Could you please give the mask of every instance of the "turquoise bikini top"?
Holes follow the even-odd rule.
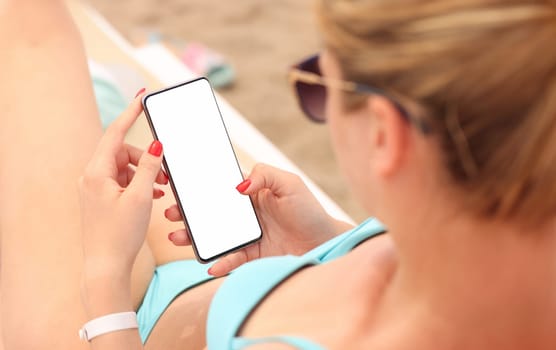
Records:
[[[355,228],[326,242],[302,256],[287,256],[273,257],[257,260],[242,266],[228,276],[225,282],[221,285],[210,306],[207,324],[207,341],[208,349],[228,349],[239,350],[251,345],[266,343],[282,343],[289,344],[295,348],[305,350],[323,350],[322,346],[306,339],[288,335],[284,335],[272,337],[254,338],[239,337],[238,332],[245,321],[265,296],[269,294],[276,286],[303,267],[325,263],[345,255],[362,242],[381,233],[385,233],[385,228],[377,219],[371,218]]]

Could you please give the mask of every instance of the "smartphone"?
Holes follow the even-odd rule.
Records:
[[[250,197],[240,194],[235,187],[244,179],[213,92],[209,82],[206,78],[198,78],[145,95],[142,100],[146,117],[154,137],[162,143],[164,151],[163,163],[168,175],[170,184],[191,239],[192,245],[199,262],[206,263],[253,243],[262,238],[262,230]]]

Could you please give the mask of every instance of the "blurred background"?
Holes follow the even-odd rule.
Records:
[[[364,212],[353,199],[336,166],[334,156],[329,143],[327,126],[310,123],[301,113],[286,78],[287,69],[294,63],[319,50],[320,40],[312,10],[312,2],[308,0],[275,0],[271,1],[249,0],[224,1],[218,0],[136,0],[132,1],[90,0],[91,5],[95,8],[132,43],[139,44],[153,39],[165,41],[177,49],[186,42],[198,42],[220,53],[233,67],[236,73],[233,86],[218,90],[222,95],[341,206],[354,220],[359,221],[366,217]]]

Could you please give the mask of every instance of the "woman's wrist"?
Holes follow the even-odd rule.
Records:
[[[121,269],[117,268],[111,269],[96,265],[92,267],[85,265],[81,286],[82,301],[87,315],[90,319],[117,312],[132,311],[133,307],[131,296],[131,271],[126,269]]]

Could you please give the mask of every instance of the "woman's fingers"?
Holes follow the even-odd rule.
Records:
[[[157,188],[153,188],[153,199],[158,199],[162,198],[165,194],[166,193],[162,190]]]
[[[127,144],[125,146],[128,156],[128,162],[133,165],[137,166],[141,157],[144,152],[144,151],[134,146]],[[155,182],[159,184],[164,185],[168,184],[169,180],[168,177],[165,172],[161,169],[160,170],[160,171],[156,178]]]
[[[134,99],[127,109],[109,126],[101,139],[93,157],[88,166],[87,172],[94,174],[101,177],[112,177],[113,168],[105,165],[112,164],[118,153],[121,149],[124,143],[124,139],[127,132],[141,113],[143,108],[139,97]]]
[[[125,148],[127,152],[128,158],[128,162],[136,166],[138,164],[141,157],[144,152],[145,151],[134,146],[129,144],[125,144]]]
[[[124,139],[128,131],[141,113],[142,113],[143,109],[141,102],[141,98],[139,96],[134,99],[125,111],[114,121],[110,125],[106,130],[105,134],[101,140],[99,147],[105,153],[116,153],[124,143]]]
[[[156,178],[155,181],[157,184],[164,185],[168,184],[169,180],[168,176],[167,175],[164,171],[165,170],[160,169],[159,173],[158,173]]]
[[[158,141],[154,141],[150,146],[148,151],[143,153],[135,170],[135,174],[127,189],[132,193],[150,193],[161,168],[162,156],[162,144]]]
[[[164,214],[167,219],[174,222],[183,221],[183,219],[177,205],[175,204],[165,210]]]
[[[175,245],[180,246],[184,246],[191,245],[191,241],[189,237],[188,233],[186,229],[181,229],[170,233],[168,237],[173,243]]]
[[[273,194],[280,196],[288,194],[291,190],[291,183],[297,176],[293,174],[276,168],[269,165],[258,163],[253,169],[248,178],[251,183],[247,186],[244,185],[243,191],[239,192],[249,195],[254,194],[263,189],[270,189]]]
[[[208,271],[212,276],[219,277],[226,275],[235,269],[248,261],[248,257],[247,253],[245,249],[236,252],[228,255],[222,258],[213,265]]]

